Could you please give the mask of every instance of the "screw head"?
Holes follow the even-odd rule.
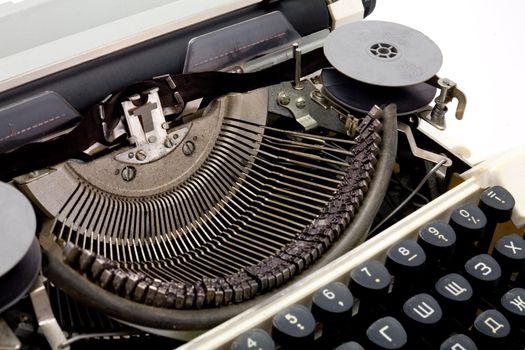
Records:
[[[296,107],[300,109],[303,109],[306,105],[306,101],[303,97],[299,97],[296,101]]]
[[[148,137],[148,142],[151,143],[155,143],[157,140],[156,136],[152,136],[154,135]]]
[[[134,153],[133,152],[129,152],[128,154],[128,158],[131,159],[134,157]]]
[[[175,134],[172,136],[173,140],[177,140],[179,137],[179,135],[177,134]]]
[[[132,166],[126,166],[122,169],[121,174],[121,176],[124,181],[129,182],[133,180],[135,178],[136,174],[136,168]]]
[[[286,92],[282,91],[280,92],[279,93],[277,99],[278,103],[282,105],[287,105],[289,104],[291,100],[289,95]]]
[[[183,146],[182,150],[185,156],[190,156],[194,153],[195,149],[195,144],[191,141],[186,141]]]
[[[165,140],[164,145],[166,148],[170,148],[173,147],[174,144],[171,138],[169,137],[168,136]]]
[[[145,151],[143,150],[138,150],[135,155],[135,158],[140,161],[142,161],[146,159],[147,155]]]

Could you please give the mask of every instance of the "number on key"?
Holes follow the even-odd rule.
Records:
[[[502,223],[508,221],[511,217],[512,211],[515,204],[515,201],[513,197],[507,190],[500,186],[495,186],[489,188],[482,193],[480,197],[479,207],[485,214],[487,218],[487,224],[486,231],[479,243],[479,252],[487,252],[493,237],[497,222],[498,223]]]
[[[487,218],[490,218],[499,223],[507,221],[511,218],[512,210],[515,204],[515,201],[512,195],[504,188],[500,186],[493,186],[484,191],[480,196],[479,208],[486,214]]]
[[[402,277],[409,276],[414,279],[418,278],[418,274],[422,273],[426,259],[426,255],[422,248],[415,241],[409,240],[403,240],[388,250],[387,257],[385,264],[386,267],[391,274],[397,278]]]
[[[484,214],[480,209],[472,204],[466,204],[457,208],[452,211],[449,224],[456,233],[458,241],[473,242],[479,240],[484,233],[487,222],[486,216]]]
[[[347,317],[351,316],[353,303],[353,296],[347,286],[340,282],[333,282],[328,285],[318,290],[314,295],[312,301],[312,312],[316,320],[322,322],[338,322],[342,321]]]
[[[456,234],[450,225],[440,221],[434,221],[424,226],[419,230],[417,242],[418,242],[426,253],[429,260],[433,262],[436,261],[447,261],[453,256],[456,240]]]
[[[277,343],[285,347],[296,348],[303,347],[307,347],[311,345],[314,339],[315,319],[309,310],[304,305],[294,304],[282,310],[274,316],[272,324],[273,324],[273,336]]]
[[[391,280],[391,276],[383,264],[376,260],[370,260],[353,269],[351,273],[350,289],[355,297],[364,300],[372,300],[376,301],[387,295]]]
[[[275,350],[275,344],[273,340],[267,332],[261,329],[253,329],[245,333],[240,336],[232,343],[231,350]]]
[[[464,267],[467,274],[467,277],[474,286],[474,289],[479,292],[491,292],[498,286],[501,276],[501,269],[498,263],[490,256],[486,254],[482,254],[475,256],[466,262]]]

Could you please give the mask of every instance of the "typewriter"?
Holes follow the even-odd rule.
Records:
[[[34,5],[27,0],[19,4],[7,2],[4,18],[30,16],[43,33],[31,50],[12,39],[3,56],[7,68],[0,78],[0,210],[4,242],[0,248],[0,349],[177,348],[197,349],[350,348],[420,348],[446,346],[451,349],[497,346],[521,346],[523,259],[514,261],[507,248],[518,253],[525,245],[515,233],[521,226],[520,186],[506,179],[524,175],[519,163],[524,151],[476,167],[420,129],[444,130],[452,117],[461,121],[468,101],[455,81],[437,75],[444,59],[436,43],[419,30],[397,23],[364,19],[375,10],[375,0],[341,0],[220,1],[192,4],[186,0],[103,4],[97,10],[109,5],[97,28],[89,27],[80,19],[78,33],[48,41],[45,16],[58,9],[89,17],[94,7],[77,2],[74,9],[56,0]],[[470,300],[449,300],[436,289],[438,281],[456,293],[468,288],[472,295]],[[504,236],[491,234],[512,216],[514,226]],[[23,24],[0,19],[0,26],[22,30]],[[501,272],[496,281],[485,280],[487,269]],[[440,233],[457,245],[441,247]],[[381,288],[365,284],[370,276]],[[440,318],[430,325],[426,319],[437,314]],[[441,282],[449,273],[458,280]],[[111,34],[108,38],[98,35],[102,29]],[[52,51],[57,43],[68,49]]]

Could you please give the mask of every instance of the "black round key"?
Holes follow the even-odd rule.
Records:
[[[514,288],[509,291],[502,296],[501,300],[501,304],[505,313],[514,324],[514,322],[521,327],[525,326],[525,289],[521,288]]]
[[[440,350],[478,350],[478,348],[474,342],[471,338],[463,334],[455,334],[444,341],[440,346]]]
[[[417,241],[423,249],[427,255],[429,261],[439,261],[448,260],[453,255],[456,241],[456,235],[451,226],[444,222],[440,221],[434,221],[423,226],[419,231]]]
[[[364,350],[364,349],[359,343],[352,341],[351,342],[347,342],[340,345],[335,348],[335,350]]]
[[[422,272],[423,270],[426,259],[426,255],[421,246],[412,240],[403,240],[390,248],[387,253],[385,265],[387,269],[393,276],[397,277],[402,275],[406,276],[410,275],[413,278],[417,278],[417,274]]]
[[[350,288],[353,295],[357,298],[364,300],[380,301],[382,297],[387,295],[392,276],[390,274],[383,264],[376,260],[369,260],[353,269],[351,273]]]
[[[312,312],[316,320],[322,322],[339,322],[352,315],[353,298],[352,294],[346,285],[340,282],[333,282],[328,285],[318,290],[314,295],[312,301]]]
[[[475,318],[477,307],[473,301],[473,296],[474,292],[470,283],[462,276],[456,273],[451,273],[442,277],[435,283],[434,288],[436,292],[436,297],[442,307],[446,317],[454,319],[466,327],[470,326],[471,322]]]
[[[486,254],[481,254],[473,257],[466,262],[464,266],[467,274],[467,277],[474,286],[477,292],[488,292],[492,291],[497,287],[501,277],[501,268],[494,258]]]
[[[478,245],[478,251],[483,252],[488,252],[494,233],[497,223],[502,223],[508,221],[511,217],[513,208],[515,204],[515,201],[512,195],[504,188],[500,186],[494,186],[485,190],[480,196],[479,208],[484,212],[487,218],[487,225],[486,230]]]
[[[425,293],[421,293],[412,297],[405,302],[403,306],[403,312],[406,317],[412,321],[412,323],[418,326],[431,325],[437,324],[442,318],[442,310],[438,302],[430,295]]]
[[[490,309],[481,313],[475,320],[472,328],[473,336],[481,344],[488,344],[492,345],[498,343],[502,343],[505,338],[509,336],[511,330],[511,326],[509,322],[502,313],[494,309]]]
[[[230,350],[275,350],[275,344],[273,340],[269,334],[265,331],[261,329],[253,329],[249,331],[244,333],[235,340],[232,344]]]
[[[435,284],[435,289],[438,294],[445,300],[453,302],[467,302],[472,298],[473,294],[473,289],[469,282],[462,276],[456,273],[451,273],[440,278]]]
[[[403,302],[409,296],[417,292],[421,285],[426,259],[426,255],[421,246],[412,240],[403,240],[393,246],[388,250],[385,265],[389,272],[394,276],[392,288],[392,295],[394,302]]]
[[[512,234],[500,238],[496,243],[492,255],[500,264],[503,269],[512,272],[517,272],[525,268],[525,240],[520,236],[516,234]]]
[[[489,220],[491,219],[499,223],[508,221],[511,217],[515,202],[513,196],[504,188],[500,186],[494,186],[485,190],[480,196],[479,207],[486,215]]]
[[[314,339],[315,319],[309,310],[304,305],[294,304],[282,310],[274,316],[273,321],[272,335],[276,342],[286,348],[292,348],[307,347],[311,345]]]
[[[467,203],[456,208],[452,211],[449,222],[450,225],[456,233],[458,241],[470,242],[474,242],[480,239],[484,233],[487,222],[486,216],[484,214],[477,206]]]
[[[366,332],[367,339],[377,348],[382,349],[401,349],[407,344],[407,333],[399,321],[392,317],[388,316],[380,319],[371,324],[371,325]]]

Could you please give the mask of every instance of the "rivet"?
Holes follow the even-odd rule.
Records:
[[[186,141],[184,144],[182,149],[185,156],[190,156],[194,153],[195,149],[195,144],[191,141]]]
[[[132,181],[135,177],[136,175],[136,171],[135,167],[131,166],[127,166],[123,168],[121,172],[121,176],[124,181],[128,182]]]
[[[143,150],[138,150],[135,155],[135,158],[140,161],[144,161],[146,159],[147,155],[145,151]]]

